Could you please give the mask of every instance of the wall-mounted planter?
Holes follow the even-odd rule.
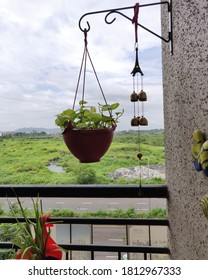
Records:
[[[192,148],[192,154],[194,161],[194,167],[196,171],[203,171],[203,172],[208,178],[208,140],[205,141],[205,138],[203,134],[200,130],[195,130],[192,137],[192,145],[191,150]]]

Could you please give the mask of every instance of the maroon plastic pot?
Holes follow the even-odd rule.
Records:
[[[110,128],[100,129],[78,129],[74,128],[69,124],[63,133],[63,138],[66,145],[71,153],[77,158],[78,158],[81,163],[86,163],[99,162],[102,156],[106,153],[109,148],[113,138],[113,133],[116,127],[115,125]]]

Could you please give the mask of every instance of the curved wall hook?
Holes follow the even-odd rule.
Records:
[[[105,17],[105,22],[108,24],[112,24],[116,19],[117,18],[112,19],[114,20],[108,21],[108,17],[112,14],[115,13],[119,14],[129,20],[132,21],[132,19],[127,16],[126,15],[122,13],[117,10],[111,10]]]
[[[88,27],[83,29],[81,26],[81,22],[84,16],[85,18],[85,15],[84,15],[80,18],[79,23],[80,24],[78,24],[81,31],[84,32],[88,32],[90,29],[90,25],[88,21],[86,21],[87,25],[87,26]]]
[[[110,21],[107,20],[109,19],[107,19],[109,15],[113,13],[112,11],[108,13],[105,17],[105,21],[107,24],[111,24],[117,19],[115,18]]]

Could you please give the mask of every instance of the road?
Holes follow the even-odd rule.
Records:
[[[127,198],[129,199],[121,198],[42,198],[43,206],[43,210],[46,211],[54,209],[62,209],[66,208],[78,212],[95,211],[100,209],[112,211],[118,208],[123,209],[133,208],[137,211],[148,211],[153,208],[158,207],[166,208],[166,199],[156,198]],[[0,205],[6,212],[9,208],[7,198],[0,198]],[[23,203],[24,207],[32,208],[32,200],[29,198],[20,198]],[[16,202],[16,198],[9,198],[10,203]]]

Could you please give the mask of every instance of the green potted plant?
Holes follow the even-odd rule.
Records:
[[[66,145],[73,155],[77,158],[83,163],[98,162],[102,156],[106,153],[112,141],[113,137],[113,133],[116,128],[119,119],[123,113],[123,109],[122,111],[114,112],[119,107],[119,103],[115,103],[110,105],[105,104],[105,105],[98,103],[98,111],[95,106],[89,106],[87,102],[83,100],[79,102],[79,107],[77,110],[73,109],[68,109],[57,115],[55,122],[63,131],[63,138]]]
[[[18,259],[41,260],[62,260],[62,253],[63,249],[58,246],[51,236],[51,227],[53,227],[53,224],[47,221],[50,216],[49,214],[43,214],[42,207],[39,202],[39,198],[35,201],[32,199],[34,210],[35,219],[34,223],[28,216],[28,212],[27,209],[24,209],[19,198],[17,196],[18,205],[19,203],[20,212],[24,219],[24,222],[20,222],[16,219],[19,226],[19,232],[11,242],[20,249],[17,254],[15,258]],[[10,203],[10,208],[12,212],[12,206]]]

